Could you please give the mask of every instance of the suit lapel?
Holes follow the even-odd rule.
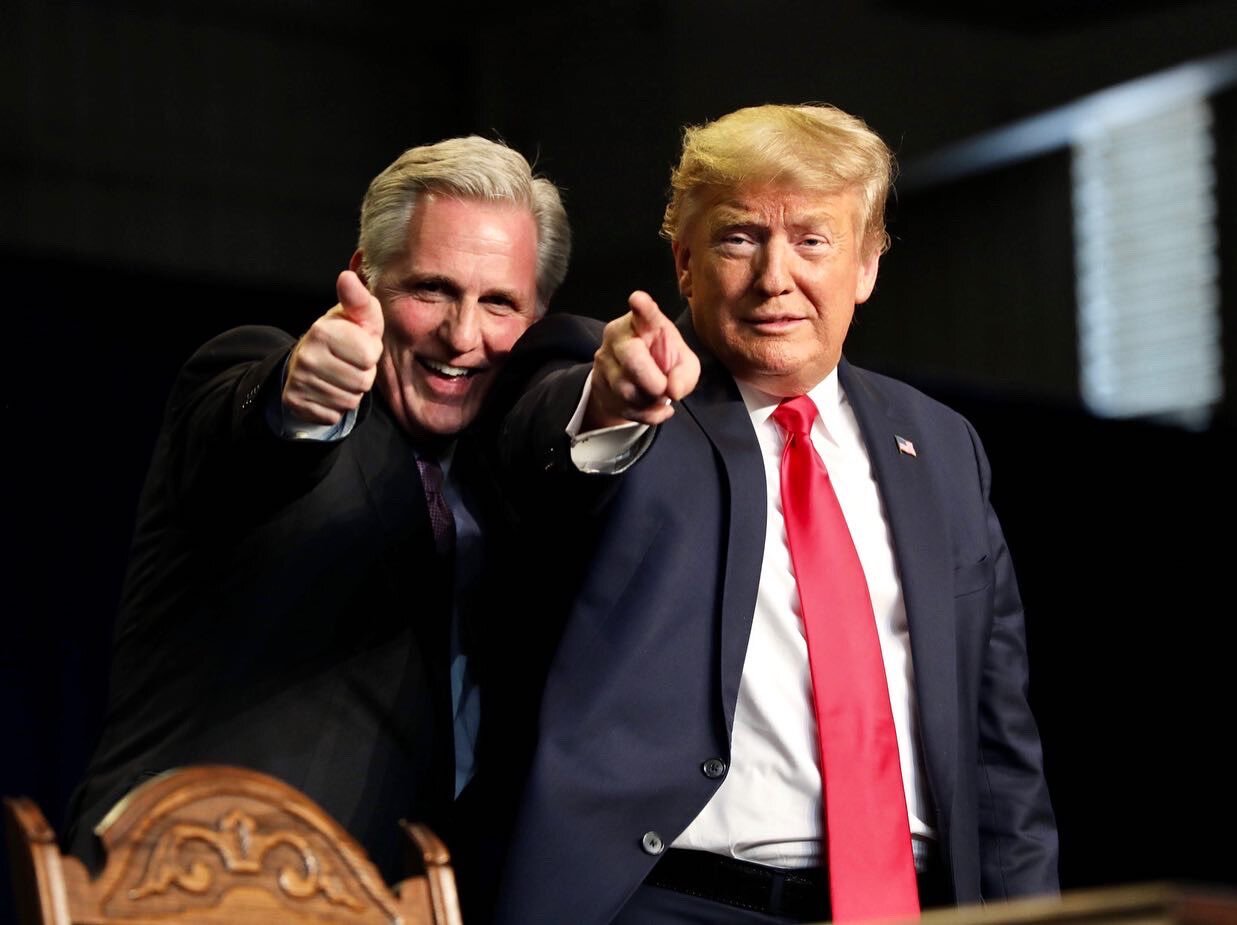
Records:
[[[952,792],[952,783],[939,775],[953,773],[952,743],[957,742],[956,689],[957,685],[952,562],[945,524],[949,522],[930,481],[931,470],[939,461],[900,451],[897,436],[924,446],[918,425],[894,409],[874,378],[842,361],[839,367],[839,379],[860,425],[889,524],[906,607],[921,733],[937,797]]]
[[[392,419],[379,401],[375,399],[367,420],[358,424],[356,432],[347,439],[352,440],[353,458],[361,476],[370,508],[390,540],[384,544],[387,572],[394,586],[401,587],[412,567],[436,559],[433,531],[411,441]],[[424,573],[446,577],[443,569],[427,568]]]
[[[720,656],[720,688],[727,734],[732,730],[737,695],[755,609],[766,526],[764,467],[749,415],[731,376],[695,336],[686,311],[677,323],[690,347],[700,359],[702,368],[699,386],[681,402],[709,439],[720,462],[719,473],[726,483],[722,487],[726,536],[721,605]]]
[[[424,671],[431,691],[435,733],[447,747],[438,747],[431,758],[431,788],[449,802],[454,790],[453,714],[449,673],[449,655],[454,569],[442,564],[436,548],[425,495],[411,438],[397,425],[380,398],[375,396],[367,417],[347,439],[347,446],[362,481],[366,504],[375,519],[372,529],[380,529],[387,539],[381,544],[384,578],[389,588],[387,600],[407,602],[407,628],[418,640],[408,648],[408,664],[397,701],[405,704],[417,679]]]

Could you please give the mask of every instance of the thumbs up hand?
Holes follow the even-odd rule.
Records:
[[[672,401],[681,399],[695,388],[700,372],[700,361],[686,344],[678,330],[646,292],[636,291],[629,298],[630,312],[606,325],[602,345],[595,354],[591,389],[583,426],[588,430],[630,422],[659,425],[673,415]]]
[[[338,303],[318,319],[292,349],[282,396],[285,414],[302,423],[333,425],[339,422],[345,413],[358,407],[364,395],[373,387],[378,363],[383,351],[382,339],[384,324],[381,305],[351,270],[340,273],[337,282]]]

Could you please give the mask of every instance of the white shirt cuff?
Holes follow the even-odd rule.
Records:
[[[638,460],[652,442],[654,432],[649,425],[636,422],[631,422],[580,433],[591,390],[591,371],[584,385],[581,399],[565,430],[571,440],[570,449],[572,461],[579,471],[592,474],[617,474],[623,472]]]
[[[323,442],[335,442],[343,439],[351,432],[357,419],[357,410],[351,409],[346,411],[340,421],[333,425],[327,425],[301,422],[283,411],[280,434],[284,439]]]
[[[300,421],[286,412],[282,402],[281,388],[279,392],[272,391],[266,405],[265,413],[267,426],[276,435],[284,439],[318,442],[335,442],[343,439],[352,431],[357,419],[357,411],[353,409],[346,411],[340,421],[332,425],[319,424]],[[286,381],[288,360],[286,357],[281,375],[281,386]]]

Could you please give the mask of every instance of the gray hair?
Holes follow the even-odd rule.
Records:
[[[421,194],[431,193],[492,202],[507,202],[529,209],[537,228],[537,314],[544,314],[552,296],[565,277],[571,249],[571,231],[558,189],[547,179],[535,176],[525,157],[503,144],[472,135],[409,148],[372,181],[362,203],[358,247],[362,253],[362,269],[370,286],[406,245],[408,224]]]

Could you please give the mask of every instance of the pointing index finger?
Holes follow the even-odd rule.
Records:
[[[634,331],[642,337],[653,333],[670,323],[657,304],[647,292],[636,290],[629,296],[628,303],[632,313]]]

